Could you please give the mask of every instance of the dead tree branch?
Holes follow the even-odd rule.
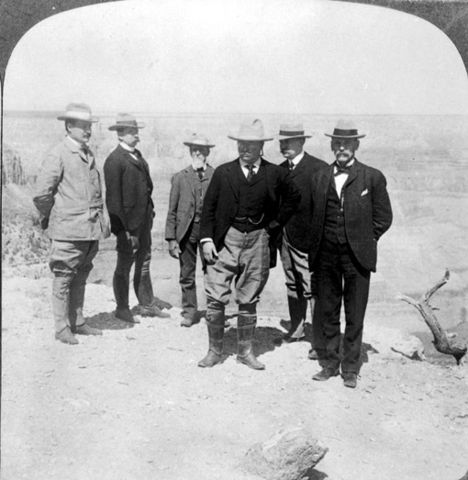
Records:
[[[434,294],[438,290],[449,281],[450,273],[446,270],[444,277],[417,300],[405,295],[399,296],[399,299],[413,305],[419,311],[432,333],[434,338],[433,342],[437,351],[444,354],[452,355],[455,359],[458,365],[467,351],[467,345],[459,343],[453,338],[449,338],[446,331],[442,328],[434,312],[436,309],[429,304],[430,299]]]

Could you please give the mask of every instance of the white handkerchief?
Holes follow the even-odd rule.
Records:
[[[368,189],[366,189],[362,191],[361,196],[364,196],[368,194]]]

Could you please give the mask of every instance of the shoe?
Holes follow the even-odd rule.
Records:
[[[357,384],[357,375],[356,373],[348,372],[342,372],[342,375],[344,386],[350,388],[356,388]]]
[[[151,304],[153,305],[145,305],[147,306],[139,305],[138,308],[138,312],[141,316],[148,317],[170,318],[170,314],[166,312],[164,312],[155,304]]]
[[[331,378],[331,377],[338,376],[339,374],[339,370],[337,369],[327,368],[323,368],[323,369],[312,377],[313,380],[320,381],[325,381]]]
[[[140,323],[140,320],[134,317],[130,310],[127,308],[117,308],[115,312],[115,317],[123,321],[130,323]]]
[[[190,327],[196,323],[194,319],[190,317],[186,316],[184,316],[181,321],[180,324],[180,326],[185,327]]]
[[[55,338],[63,343],[73,345],[75,345],[79,343],[78,341],[73,334],[68,326],[59,332],[55,332]]]
[[[308,359],[313,360],[319,360],[319,355],[316,349],[312,348],[311,348],[308,353]]]
[[[93,335],[98,336],[103,334],[102,330],[88,326],[85,322],[85,324],[78,326],[77,326],[73,329],[72,330],[73,333],[81,335]]]
[[[202,368],[210,368],[216,365],[222,361],[222,354],[219,353],[214,351],[215,350],[210,349],[207,354],[203,359],[198,362],[198,366]]]
[[[251,351],[247,355],[243,356],[237,355],[237,362],[245,365],[255,370],[265,370],[265,365],[257,360],[257,359]]]
[[[170,309],[173,307],[172,304],[157,297],[154,297],[152,302],[151,305],[155,305],[160,309]]]

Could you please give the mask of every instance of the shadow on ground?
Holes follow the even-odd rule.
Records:
[[[135,324],[129,323],[116,318],[113,312],[105,312],[86,318],[86,322],[89,326],[103,330],[120,330],[129,329],[133,328]]]

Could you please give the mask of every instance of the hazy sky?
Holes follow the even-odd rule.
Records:
[[[333,1],[289,0],[129,0],[122,2],[86,7],[57,15],[38,24],[23,37],[14,51],[7,68],[4,89],[4,109],[61,110],[70,101],[86,101],[95,111],[166,112],[237,112],[254,113],[273,112],[304,113],[427,113],[431,114],[468,113],[468,80],[460,55],[448,37],[427,21],[389,9]]]

